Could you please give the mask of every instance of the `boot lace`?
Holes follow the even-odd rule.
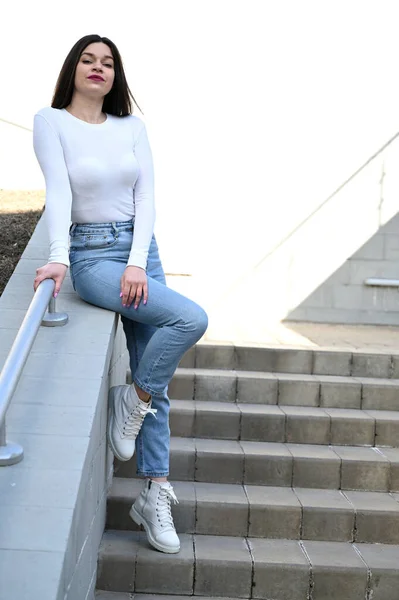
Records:
[[[132,436],[137,437],[141,427],[144,419],[147,414],[150,414],[155,417],[157,411],[156,409],[152,409],[141,404],[137,403],[132,411],[127,417],[124,423],[123,432],[125,437],[130,437]]]
[[[156,509],[158,520],[163,528],[167,526],[174,528],[174,524],[172,515],[171,510],[171,500],[175,504],[179,503],[172,486],[166,488],[162,487],[160,489],[157,502],[157,507]]]

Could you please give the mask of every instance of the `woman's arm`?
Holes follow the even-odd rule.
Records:
[[[42,115],[36,114],[34,118],[33,137],[33,144],[35,153],[45,179],[46,188],[45,215],[50,241],[50,254],[48,263],[60,263],[69,266],[69,230],[71,219],[72,194],[62,146],[59,137],[50,124]]]
[[[154,186],[154,174],[152,153],[150,148],[146,128],[143,122],[143,125],[134,148],[134,153],[139,164],[140,170],[134,189],[135,215],[134,232],[132,246],[127,265],[140,267],[145,270],[146,269],[148,253],[154,229],[155,217]]]

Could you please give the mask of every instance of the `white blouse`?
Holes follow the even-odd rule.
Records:
[[[134,219],[134,232],[131,250],[127,264],[146,268],[148,252],[154,228],[155,216],[154,193],[154,175],[152,155],[144,122],[134,115],[119,117],[108,114],[106,121],[100,124],[90,124],[70,114],[67,110],[45,107],[34,115],[33,140],[34,150],[45,179],[46,188],[45,214],[50,240],[50,253],[49,262],[58,262],[69,266],[69,230],[71,223],[107,223]]]

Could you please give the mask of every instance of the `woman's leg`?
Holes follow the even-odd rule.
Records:
[[[169,411],[170,405],[166,387],[162,395],[152,396],[152,406],[157,412],[156,419],[145,418],[135,442],[137,471],[138,475],[159,480],[167,477],[169,473],[169,450],[170,444]],[[122,316],[121,319],[126,337],[130,360],[130,367],[133,380],[139,364],[150,340],[156,331],[156,327],[136,322],[132,320]],[[150,246],[147,264],[147,274],[160,283],[167,285],[156,241],[154,236]]]
[[[132,236],[123,226],[118,231],[118,224],[112,224],[113,234],[108,227],[98,232],[99,225],[94,226],[95,236],[91,226],[77,228],[77,238],[71,246],[71,274],[75,289],[84,301],[121,314],[123,322],[134,321],[134,329],[128,326],[129,342],[133,350],[132,355],[138,358],[132,369],[134,382],[154,399],[159,401],[160,418],[159,423],[161,430],[157,432],[158,420],[153,418],[156,411],[133,396],[132,386],[118,386],[110,389],[110,408],[113,415],[119,411],[121,443],[125,442],[125,425],[131,434],[139,420],[142,433],[139,444],[138,457],[138,469],[142,474],[152,478],[167,475],[169,468],[169,442],[168,405],[165,401],[167,386],[182,356],[205,332],[207,325],[207,314],[195,303],[167,287],[148,272],[149,299],[146,305],[140,304],[136,311],[133,306],[123,308],[120,296],[120,281],[126,265],[126,259],[131,246]],[[133,519],[145,526],[150,541],[155,547],[166,552],[177,552],[180,546],[174,527],[170,509],[171,501],[177,502],[172,486],[167,482],[158,483],[152,479],[147,479],[145,488],[130,511]],[[119,395],[113,396],[111,401],[112,390],[117,390]],[[140,413],[141,420],[136,418],[135,411]],[[138,432],[136,427],[132,440],[136,438]],[[141,331],[141,344],[136,333]],[[153,415],[144,420],[149,411]],[[157,526],[162,521],[162,530]],[[142,343],[146,337],[148,342]]]
[[[156,419],[150,418],[145,418],[135,442],[137,475],[155,479],[166,478],[169,473],[169,450],[170,444],[169,411],[170,405],[166,387],[163,394],[152,397],[152,408],[157,410]],[[144,351],[156,328],[121,317],[126,337],[130,360],[130,366],[133,378]]]

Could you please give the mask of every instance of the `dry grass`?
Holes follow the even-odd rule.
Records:
[[[23,252],[29,240],[43,211],[45,195],[44,191],[38,191],[0,190],[0,296],[3,291]]]

